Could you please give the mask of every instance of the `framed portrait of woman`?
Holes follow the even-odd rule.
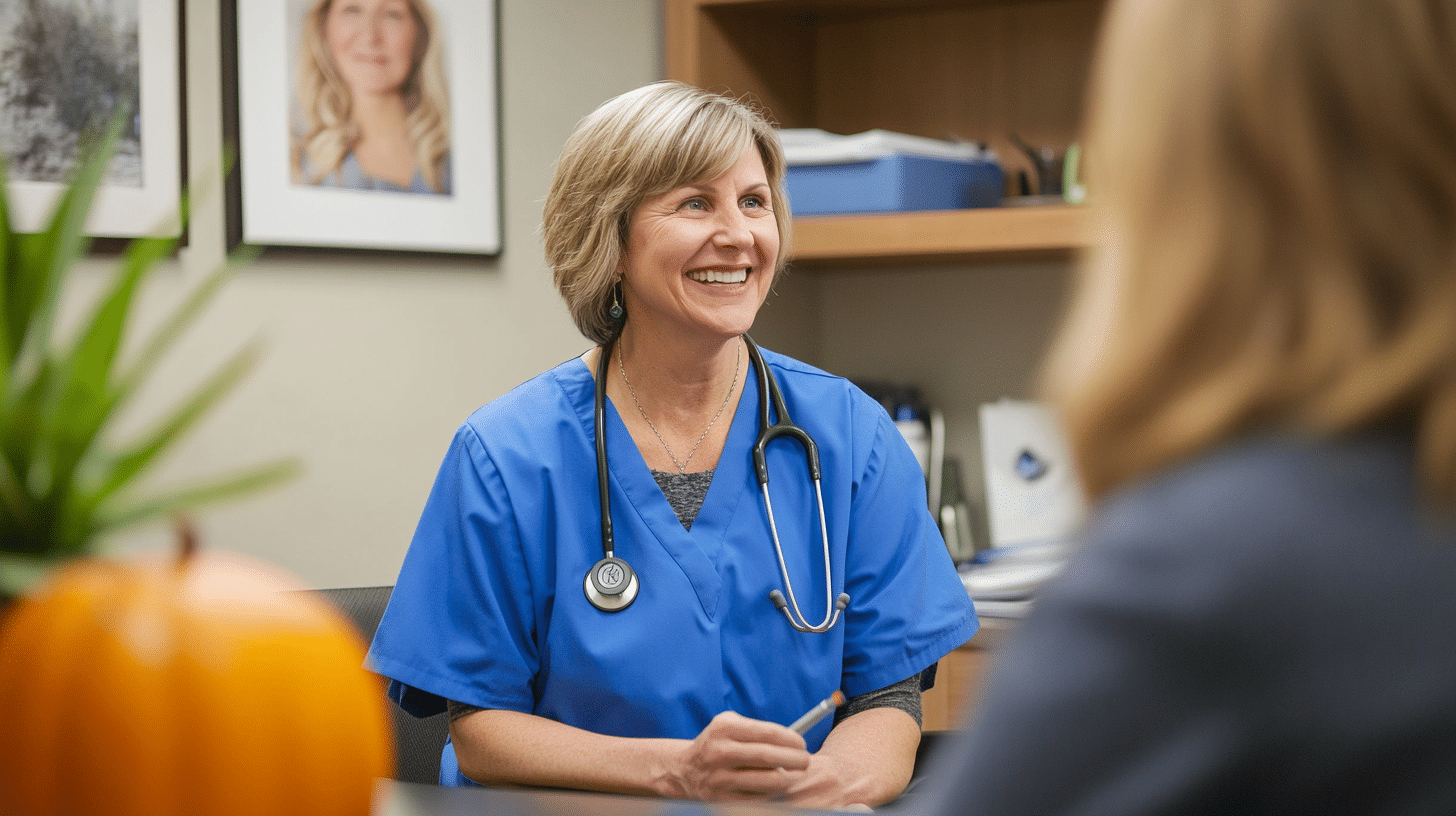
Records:
[[[237,146],[236,165],[229,178],[229,245],[336,247],[497,255],[501,248],[498,99],[497,14],[493,0],[231,0],[222,9],[231,36],[224,39],[229,98],[225,105],[225,129]]]
[[[144,235],[181,235],[178,216],[182,180],[181,3],[177,0],[52,0],[40,3],[0,2],[0,153],[6,157],[10,214],[15,229],[27,233],[41,230],[66,188],[88,139],[119,118],[119,132],[112,157],[97,192],[85,231],[92,237],[129,238]]]

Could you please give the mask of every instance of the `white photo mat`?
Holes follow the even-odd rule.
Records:
[[[501,250],[496,0],[428,0],[439,20],[435,36],[442,36],[450,99],[452,188],[451,195],[427,195],[319,187],[294,183],[290,171],[290,138],[298,34],[309,3],[302,0],[237,0],[233,18],[236,26],[237,128],[240,181],[238,191],[239,241],[249,245],[333,247],[495,254]]]
[[[177,0],[137,0],[140,98],[142,177],[140,186],[103,183],[98,189],[86,227],[87,236],[127,238],[145,235],[180,235],[181,229],[178,217],[181,195],[180,7]],[[7,184],[14,228],[22,232],[39,232],[49,221],[66,185],[59,182],[16,180]]]

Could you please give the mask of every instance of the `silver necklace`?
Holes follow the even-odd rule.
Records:
[[[618,354],[619,370],[639,413],[652,431],[679,471],[680,475],[685,473],[686,468],[711,429],[725,409],[735,389],[741,363],[742,347],[741,342],[736,348],[734,377],[722,404],[683,462],[679,462],[668,444],[647,415],[636,395],[632,385],[626,374],[623,362],[623,355]]]

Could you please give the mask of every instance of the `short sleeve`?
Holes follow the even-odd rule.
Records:
[[[419,717],[445,710],[446,699],[487,708],[532,711],[534,700],[532,684],[539,667],[539,654],[533,638],[533,588],[535,577],[522,553],[519,535],[504,478],[468,423],[457,431],[433,485],[392,594],[368,654],[368,667],[390,679],[390,695],[406,710]]]

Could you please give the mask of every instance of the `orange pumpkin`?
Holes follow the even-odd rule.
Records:
[[[182,556],[177,562],[125,563],[85,560],[64,567],[9,608],[0,622],[0,813],[18,816],[301,814],[369,814],[375,778],[389,775],[393,759],[390,721],[379,679],[363,669],[363,645],[349,623],[323,600],[297,590],[299,584],[270,566],[236,556],[212,553]]]

